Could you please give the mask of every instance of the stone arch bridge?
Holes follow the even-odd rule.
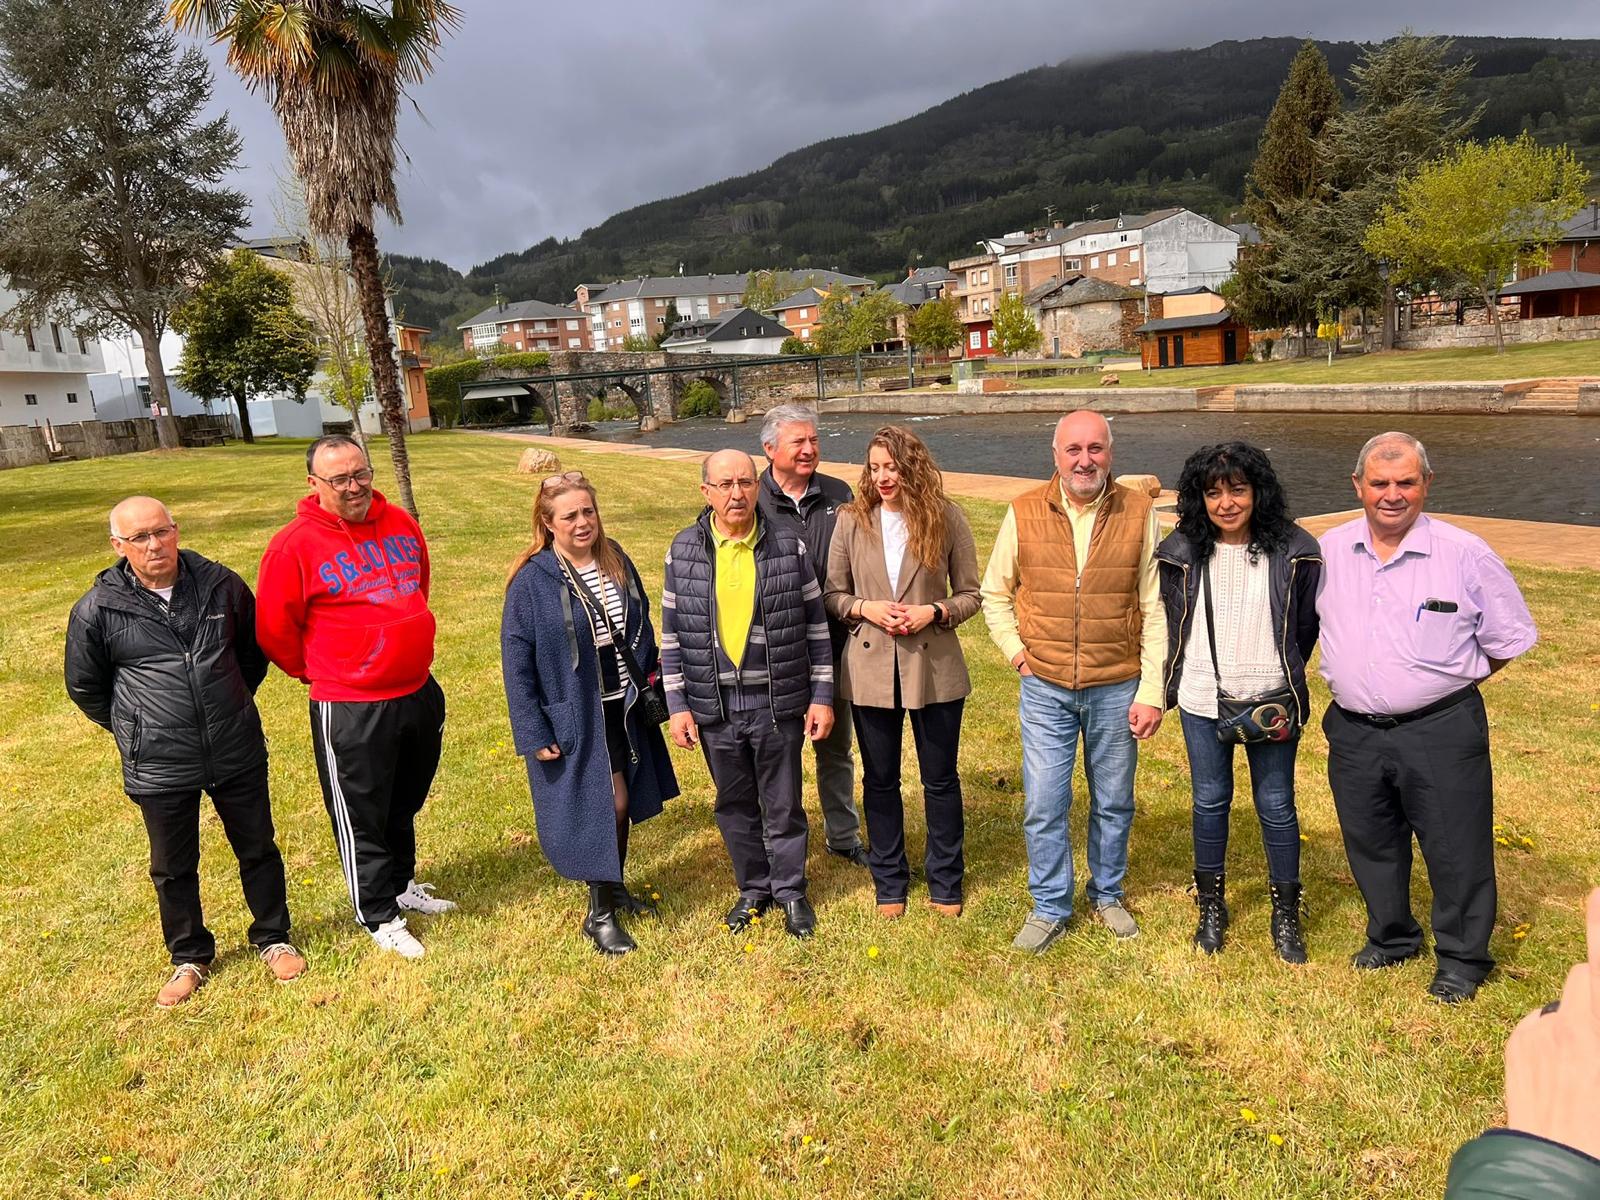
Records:
[[[489,368],[476,380],[461,385],[462,424],[481,423],[469,416],[493,403],[506,406],[513,420],[531,423],[535,409],[542,410],[554,434],[564,434],[587,426],[589,405],[592,399],[625,396],[637,411],[641,425],[669,423],[679,416],[686,387],[701,380],[717,393],[723,415],[746,409],[753,402],[770,403],[793,399],[814,400],[826,395],[826,359],[814,356],[727,356],[654,352],[619,353],[563,351],[551,353],[549,370],[533,375],[513,370]]]

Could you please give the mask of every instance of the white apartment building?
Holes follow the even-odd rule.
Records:
[[[96,419],[88,375],[104,370],[100,343],[61,322],[48,322],[43,325],[24,329],[0,328],[0,425],[41,425],[45,423],[70,423]],[[0,313],[8,310],[17,302],[15,294],[0,287]]]

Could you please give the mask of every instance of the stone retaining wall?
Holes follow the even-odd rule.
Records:
[[[67,459],[97,458],[158,449],[161,442],[161,426],[166,425],[170,443],[175,446],[180,443],[182,430],[195,426],[215,424],[216,418],[197,415],[185,417],[137,418],[126,420],[52,424],[49,431],[60,450],[60,457]],[[53,456],[44,425],[0,426],[0,469],[40,465],[50,462]]]
[[[1503,322],[1505,344],[1519,344],[1600,339],[1600,316],[1510,319]],[[1496,341],[1493,324],[1484,323],[1411,328],[1397,331],[1395,345],[1402,349],[1446,349],[1494,346]]]

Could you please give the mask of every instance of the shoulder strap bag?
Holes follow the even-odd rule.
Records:
[[[623,631],[613,625],[606,607],[575,570],[567,569],[568,578],[574,582],[586,604],[605,624],[611,634],[613,644],[624,667],[638,692],[641,712],[647,720],[658,725],[666,723],[670,718],[663,685],[658,678],[652,681],[646,677],[634,658]]]
[[[1298,706],[1292,690],[1289,686],[1249,698],[1231,698],[1223,691],[1216,649],[1210,568],[1213,558],[1201,564],[1202,585],[1207,626],[1207,638],[1213,670],[1217,683],[1217,709],[1216,736],[1221,743],[1238,744],[1288,741],[1299,736]]]

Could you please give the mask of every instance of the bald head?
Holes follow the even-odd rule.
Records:
[[[127,560],[129,567],[141,583],[150,588],[168,588],[175,583],[179,569],[177,525],[164,503],[149,496],[132,496],[123,500],[110,511],[109,524],[112,547],[119,556]]]
[[[737,539],[749,532],[755,520],[757,500],[757,475],[753,460],[748,453],[734,449],[724,449],[711,454],[702,464],[702,495],[713,511],[717,525],[723,534]]]
[[[1061,418],[1057,425],[1052,443],[1055,466],[1071,501],[1081,506],[1091,503],[1103,493],[1110,475],[1112,456],[1112,435],[1108,421],[1100,414],[1091,410],[1078,410]]]

